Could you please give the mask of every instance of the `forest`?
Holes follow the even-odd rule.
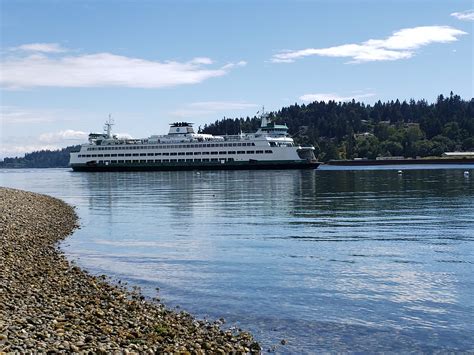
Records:
[[[314,146],[318,159],[324,162],[335,159],[348,159],[361,158],[374,159],[378,157],[436,157],[450,151],[474,151],[474,99],[465,100],[452,92],[447,96],[439,95],[435,103],[429,103],[425,100],[394,101],[384,102],[379,101],[372,105],[354,101],[348,102],[323,101],[300,105],[296,103],[269,114],[275,123],[288,125],[290,134],[298,144]],[[55,151],[41,151],[30,153],[20,158],[6,158],[0,164],[0,168],[29,168],[68,167],[69,152],[80,147],[72,146]],[[242,132],[254,132],[260,127],[260,119],[255,116],[243,118],[225,118],[204,126],[199,132],[217,135],[230,134],[238,134]]]
[[[78,151],[81,146],[70,146],[62,149],[53,151],[49,150],[45,150],[28,153],[23,157],[8,158],[4,158],[3,162],[0,160],[0,168],[53,168],[68,167],[69,161],[69,156],[71,151]]]
[[[271,120],[279,124],[286,124],[292,137],[301,145],[314,145],[319,161],[328,161],[334,159],[348,159],[361,158],[374,159],[378,157],[435,157],[449,151],[467,151],[474,150],[474,99],[465,100],[451,92],[449,96],[439,95],[435,103],[429,103],[425,100],[394,101],[384,102],[378,101],[373,106],[354,101],[348,102],[315,102],[305,105],[295,104],[270,113]],[[237,134],[241,132],[254,132],[259,128],[260,120],[256,117],[229,119],[225,118],[203,127],[200,131],[204,133],[217,134]]]

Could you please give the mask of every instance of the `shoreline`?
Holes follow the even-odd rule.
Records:
[[[222,329],[216,324],[197,320],[186,312],[177,313],[154,301],[145,300],[139,292],[106,282],[106,278],[93,276],[70,263],[58,247],[58,242],[69,236],[77,226],[77,217],[72,207],[55,198],[30,192],[0,187],[0,352],[93,352],[100,353],[119,352],[225,353],[260,353],[260,347],[247,332],[234,332]]]
[[[371,160],[367,159],[355,160],[331,160],[324,165],[339,166],[367,166],[390,165],[421,165],[426,164],[431,165],[435,164],[438,165],[469,165],[474,164],[474,158],[425,158],[415,159],[408,158],[404,159],[389,159]]]

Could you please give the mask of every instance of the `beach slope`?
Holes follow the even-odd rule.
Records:
[[[171,352],[212,353],[247,352],[258,353],[261,349],[248,333],[223,330],[216,325],[197,320],[185,312],[178,313],[167,309],[157,302],[146,300],[139,293],[106,282],[105,277],[95,277],[68,262],[56,245],[77,227],[77,217],[72,207],[57,199],[47,196],[19,190],[0,188],[0,351],[11,352],[87,352],[108,353],[112,351],[131,352]]]

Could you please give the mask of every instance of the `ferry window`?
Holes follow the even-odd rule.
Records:
[[[183,152],[180,152],[177,154],[181,156],[184,155],[186,154]]]
[[[98,154],[97,157],[103,157],[103,154]]]
[[[129,153],[125,154],[125,156],[132,156],[130,155],[132,154]]]
[[[274,152],[271,150],[265,150],[265,153],[270,154]]]
[[[251,143],[252,146],[255,146],[255,143]]]
[[[233,143],[232,146],[237,146],[237,143]]]
[[[186,159],[186,162],[192,162],[194,160],[192,159]]]
[[[201,162],[201,159],[194,159],[194,162]]]
[[[217,158],[213,158],[212,160],[211,158],[211,161],[216,162],[219,160]]]
[[[140,161],[138,160],[133,160],[134,163],[138,163]]]
[[[228,158],[227,161],[232,162],[234,161],[234,158]]]
[[[237,151],[237,154],[245,154],[245,151]]]
[[[159,163],[162,161],[158,159],[153,160],[156,162],[154,163]]]
[[[169,162],[169,159],[163,159],[162,162]]]
[[[194,152],[194,155],[200,155],[202,153],[198,152]]]
[[[155,156],[161,156],[163,154],[159,153],[155,153]]]
[[[262,150],[258,150],[257,149],[256,154],[263,154],[263,151]]]
[[[216,155],[219,153],[217,151],[213,151],[212,150],[211,155]]]
[[[132,156],[139,156],[139,154],[137,153],[133,153]]]
[[[124,163],[124,160],[119,160],[116,162],[120,163]]]
[[[276,142],[269,142],[269,144],[271,147],[275,147],[276,146]]]
[[[154,161],[152,158],[151,160],[147,160],[147,162],[153,163]]]
[[[242,146],[242,143],[238,143],[238,146]]]
[[[98,163],[101,164],[103,163],[103,160],[99,160]]]
[[[118,154],[119,157],[124,157],[126,155],[124,154]]]
[[[247,151],[247,154],[253,154],[256,152],[254,151]]]
[[[110,154],[104,154],[104,157],[110,157]]]
[[[178,162],[184,162],[186,160],[184,159],[178,159]]]
[[[207,144],[207,147],[211,147],[211,144]]]
[[[111,154],[111,157],[117,157],[117,154]]]
[[[86,155],[86,157],[91,157],[91,155]]]
[[[165,152],[161,155],[165,156],[169,156],[171,154],[167,152],[165,154]]]
[[[171,156],[175,156],[178,154],[175,152],[170,153]]]
[[[97,157],[97,155],[95,154],[93,154],[92,157]]]
[[[176,162],[176,159],[171,159],[168,161],[172,162]]]
[[[233,151],[228,151],[228,154],[234,154],[237,152]]]
[[[225,151],[220,151],[219,154],[224,155],[228,153]]]
[[[186,155],[193,155],[193,152],[186,152]]]
[[[202,155],[209,155],[209,152],[202,152]]]
[[[202,162],[209,162],[209,159],[202,159]]]
[[[146,163],[146,160],[140,160],[140,163]]]
[[[140,153],[140,156],[146,156],[146,153]]]
[[[228,143],[225,143],[224,146],[227,147],[228,145]]]
[[[147,153],[147,156],[154,156],[154,153]]]

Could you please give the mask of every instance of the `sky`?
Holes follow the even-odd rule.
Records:
[[[474,6],[472,1],[456,0],[427,0],[238,1],[229,1],[73,0],[0,0],[0,159],[42,149],[55,149],[86,142],[89,132],[101,132],[110,113],[115,122],[114,133],[138,138],[167,133],[169,124],[176,121],[194,122],[196,128],[223,118],[254,116],[264,104],[266,111],[277,110],[288,105],[330,100],[345,101],[353,99],[371,104],[377,101],[423,99],[433,102],[439,94],[449,95],[451,90],[465,99],[473,98],[473,44]]]

